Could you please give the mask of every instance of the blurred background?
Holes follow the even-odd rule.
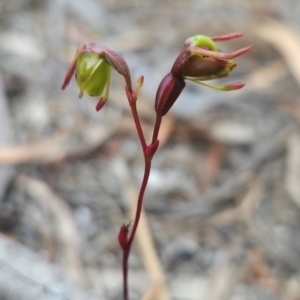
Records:
[[[78,90],[74,78],[66,91],[61,92],[61,85],[79,44],[93,42],[107,45],[122,54],[128,63],[134,81],[142,74],[145,78],[138,105],[146,136],[150,138],[155,117],[153,103],[158,84],[171,67],[187,37],[197,34],[217,35],[244,31],[244,38],[219,44],[223,51],[232,51],[250,44],[255,46],[249,53],[236,59],[238,66],[228,79],[218,80],[217,85],[241,80],[247,84],[241,91],[222,93],[189,83],[171,111],[164,119],[160,138],[161,146],[154,159],[152,172],[145,197],[145,216],[138,232],[129,262],[129,282],[131,299],[186,300],[295,300],[300,299],[300,105],[299,93],[300,75],[300,2],[296,0],[247,0],[184,1],[174,0],[123,1],[93,0],[0,0],[0,280],[0,300],[29,299],[121,299],[122,290],[121,255],[117,237],[121,223],[130,221],[143,172],[143,157],[124,91],[124,79],[113,71],[110,101],[100,113],[95,112],[96,99],[86,98],[78,99]]]

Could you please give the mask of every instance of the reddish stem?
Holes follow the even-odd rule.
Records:
[[[141,125],[141,124],[137,110],[136,103],[136,101],[129,101],[129,102],[131,109],[135,124],[140,141],[143,149],[143,151],[145,151],[147,146],[146,143],[145,139]]]
[[[151,169],[151,164],[153,156],[157,148],[157,146],[155,147],[147,146],[141,125],[139,117],[136,106],[136,101],[132,101],[128,98],[135,123],[138,135],[143,149],[144,155],[144,161],[145,163],[143,179],[141,185],[138,197],[137,206],[135,214],[135,217],[132,229],[128,240],[127,247],[123,248],[123,299],[128,300],[128,260],[131,248],[136,232],[139,222],[142,210],[143,204],[143,200],[149,177]],[[152,144],[153,146],[156,142],[158,146],[158,136],[161,123],[162,116],[157,116],[154,128],[152,140]],[[147,151],[150,147],[150,153]]]
[[[145,156],[145,166],[143,179],[140,190],[138,198],[137,207],[133,226],[128,242],[126,249],[123,249],[123,294],[124,300],[128,300],[128,275],[127,277],[128,269],[128,259],[130,252],[132,243],[134,239],[137,228],[140,218],[142,210],[143,199],[144,195],[146,189],[151,168],[151,159],[153,158],[147,159],[149,158]]]
[[[160,129],[162,118],[162,116],[158,115],[157,115],[154,128],[152,139],[152,144],[154,144],[158,139],[158,134]]]
[[[128,250],[123,250],[123,265],[122,263],[123,271],[123,300],[127,300],[129,299],[128,296],[128,258],[130,251],[130,249],[126,249]]]
[[[140,219],[142,208],[144,194],[147,186],[148,180],[150,174],[151,166],[151,159],[145,158],[145,166],[143,179],[140,190],[138,198],[137,207],[136,211],[135,218],[130,236],[129,235],[128,245],[129,251],[135,235],[138,224]]]

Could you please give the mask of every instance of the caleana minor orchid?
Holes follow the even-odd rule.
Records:
[[[204,82],[209,80],[221,78],[229,76],[237,64],[231,60],[249,51],[252,46],[245,47],[230,53],[226,53],[219,50],[216,42],[229,40],[241,37],[242,33],[233,33],[226,35],[213,37],[209,37],[202,35],[197,35],[189,38],[185,41],[183,49],[176,59],[169,73],[164,77],[159,85],[156,95],[155,104],[156,118],[151,142],[147,143],[145,139],[136,105],[139,92],[143,84],[143,75],[138,78],[135,90],[133,89],[129,69],[127,64],[120,54],[109,48],[104,46],[93,44],[80,46],[67,73],[62,89],[66,88],[74,74],[79,88],[79,97],[81,98],[85,92],[91,97],[100,97],[95,109],[98,111],[104,106],[108,99],[111,73],[111,67],[124,77],[125,83],[125,90],[132,113],[141,145],[143,150],[145,166],[144,173],[137,201],[135,217],[131,227],[131,222],[123,224],[120,229],[118,238],[123,254],[123,299],[128,300],[128,286],[127,282],[128,266],[128,259],[139,221],[142,209],[143,200],[150,173],[152,159],[159,145],[158,135],[160,128],[162,117],[168,112],[183,90],[185,86],[185,81],[189,80],[198,84],[221,91],[229,91],[241,89],[245,84],[237,82],[221,86],[217,86]]]

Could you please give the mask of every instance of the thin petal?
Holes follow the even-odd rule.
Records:
[[[224,41],[231,40],[237,38],[239,38],[243,36],[243,33],[233,33],[229,34],[220,36],[211,37],[212,40],[215,41]]]
[[[189,47],[189,49],[192,55],[205,56],[207,56],[219,59],[231,59],[241,55],[249,51],[252,47],[252,45],[245,47],[238,50],[234,52],[230,53],[220,52],[212,51],[198,47],[192,46]]]
[[[62,86],[62,90],[63,90],[68,86],[75,71],[77,62],[80,55],[86,49],[86,45],[81,45],[78,49],[76,54],[73,60],[65,78],[64,82]]]
[[[194,82],[201,85],[217,90],[222,91],[228,91],[237,90],[242,88],[246,85],[244,83],[240,83],[240,82],[229,84],[222,86],[210,85],[212,84],[205,83],[201,81],[197,80],[191,80]]]

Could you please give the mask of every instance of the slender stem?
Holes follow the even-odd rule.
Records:
[[[142,209],[143,199],[145,191],[147,186],[148,180],[150,174],[151,166],[151,159],[149,159],[145,158],[145,166],[143,179],[140,190],[138,198],[137,207],[134,221],[130,236],[128,242],[128,247],[130,252],[131,245],[133,241],[136,231],[140,218],[141,213]]]
[[[129,101],[131,109],[135,124],[140,141],[144,152],[146,148],[147,147],[145,139],[141,125],[141,124],[137,110],[136,103],[136,102],[131,103],[130,101]]]
[[[136,101],[131,101],[128,98],[135,123],[138,135],[143,149],[144,155],[144,163],[145,161],[143,179],[141,185],[138,197],[137,204],[133,226],[130,234],[126,248],[123,251],[123,299],[128,300],[128,260],[131,248],[136,232],[139,222],[141,215],[143,205],[143,201],[145,192],[150,174],[151,168],[151,164],[154,152],[147,155],[146,152],[147,146],[139,117],[136,106]],[[153,145],[158,139],[158,135],[161,123],[162,116],[157,116],[154,127],[153,135],[152,140]]]
[[[152,143],[156,142],[158,139],[158,134],[160,129],[162,118],[162,116],[158,115],[157,115],[154,128],[152,139]]]
[[[143,179],[140,190],[138,198],[137,207],[133,226],[128,242],[127,246],[125,250],[123,250],[123,298],[124,300],[128,300],[128,267],[128,260],[131,248],[132,243],[135,236],[135,235],[140,218],[142,209],[143,199],[151,169],[151,158],[150,160],[146,158],[145,159],[145,166]]]
[[[133,227],[126,249],[123,249],[123,261],[122,265],[123,271],[123,300],[129,300],[128,291],[128,260],[131,248],[131,245],[133,241],[141,214],[143,198],[144,194],[147,184],[150,172],[151,166],[151,160],[147,165],[145,157],[145,165],[143,181],[141,187],[139,195],[137,207],[136,214]],[[128,99],[134,120],[138,135],[144,154],[146,149],[147,145],[142,128],[136,105],[136,101],[131,101],[128,97]]]
[[[123,285],[123,298],[124,300],[128,300],[129,299],[128,296],[128,258],[130,250],[129,249],[125,251],[123,251]]]

